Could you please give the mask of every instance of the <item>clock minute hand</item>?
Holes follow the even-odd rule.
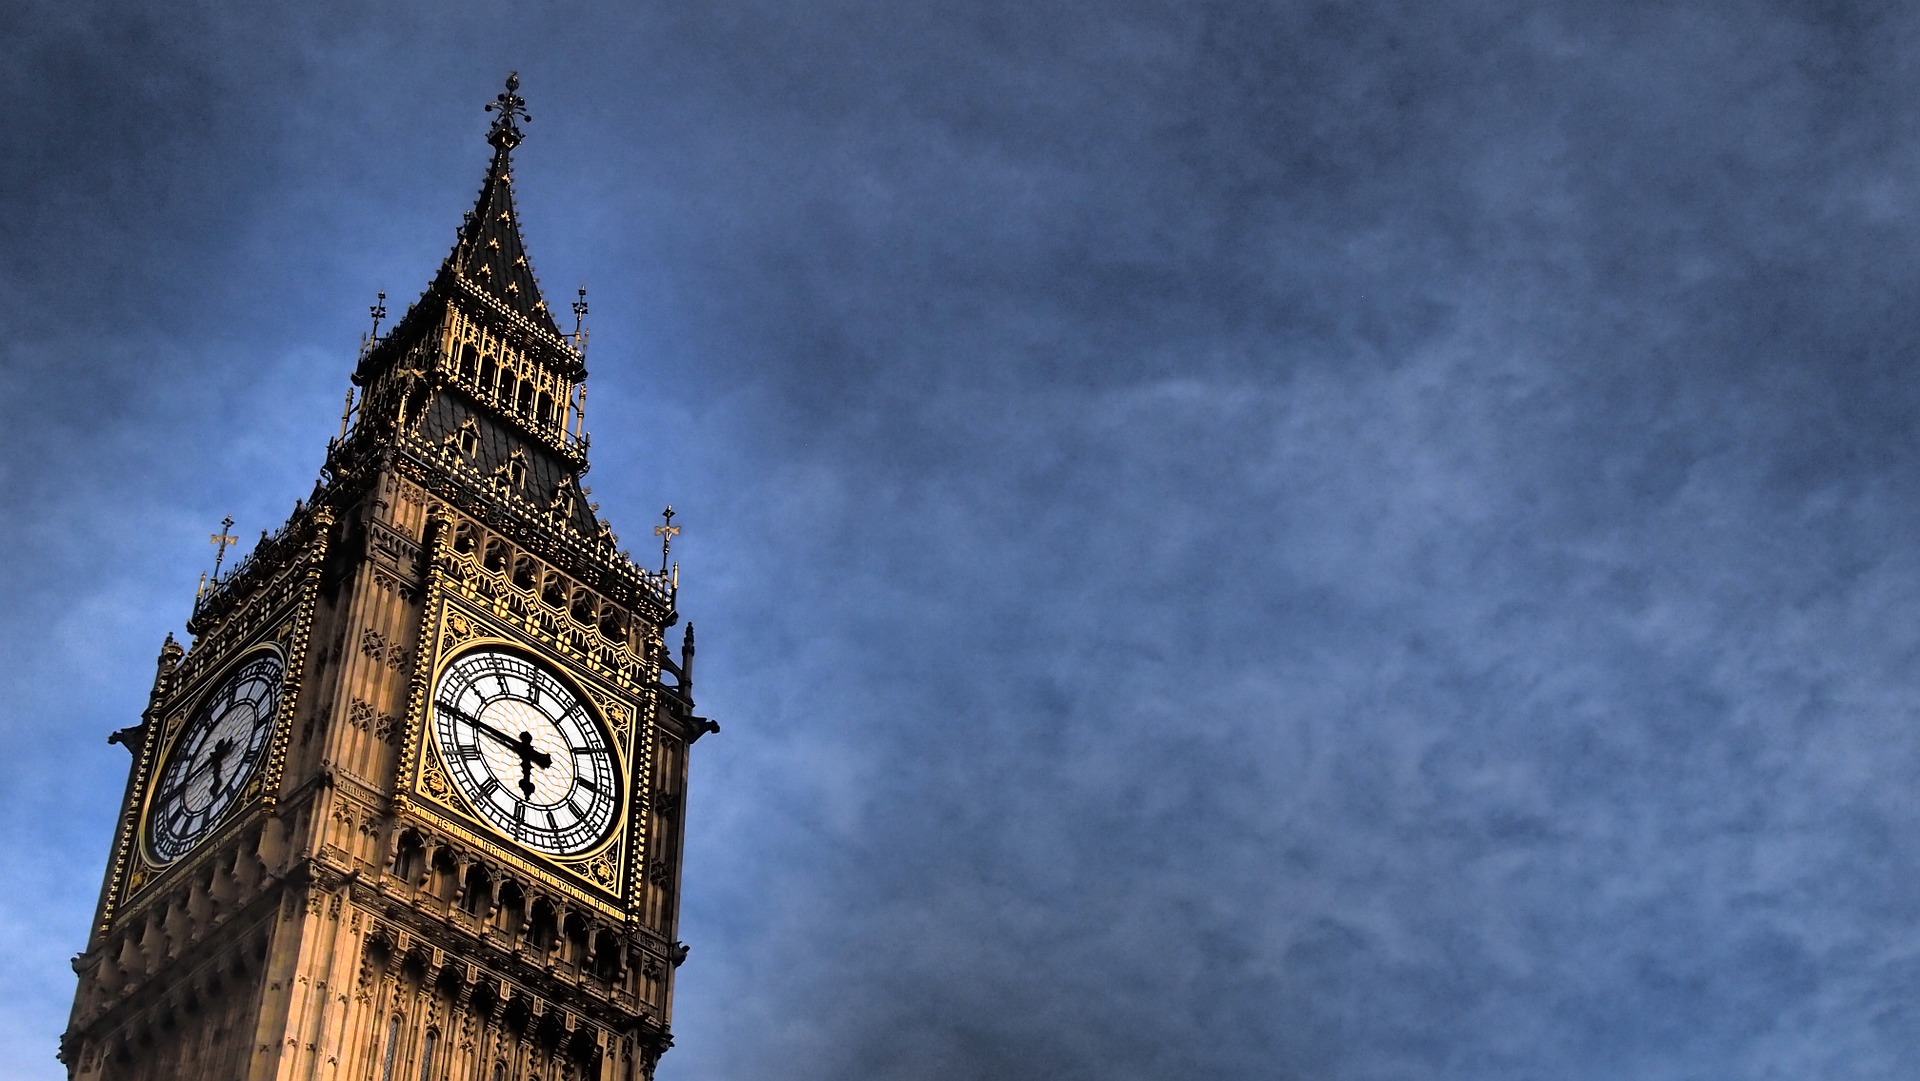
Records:
[[[478,731],[511,749],[521,756],[524,765],[530,763],[545,769],[552,765],[551,756],[545,752],[534,750],[531,744],[531,733],[523,733],[519,739],[514,738],[447,702],[441,701],[437,705],[457,718],[466,721]]]

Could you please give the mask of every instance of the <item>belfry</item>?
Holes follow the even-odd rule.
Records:
[[[489,108],[492,155],[476,204],[432,283],[384,335],[380,303],[317,485],[280,529],[205,582],[188,619],[189,646],[166,638],[146,711],[113,737],[134,759],[61,1055],[72,1078],[104,1081],[341,1079],[345,1081],[633,1081],[649,1077],[669,1044],[673,973],[687,952],[676,936],[689,746],[718,726],[694,713],[692,625],[673,656],[666,634],[677,622],[678,567],[642,568],[623,551],[586,489],[584,290],[564,334],[539,291],[514,213],[512,159],[528,117],[514,76]]]

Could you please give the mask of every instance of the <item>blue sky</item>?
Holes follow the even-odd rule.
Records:
[[[696,748],[677,1024],[661,1079],[1606,1079],[1908,1078],[1920,1056],[1920,557],[1920,318],[1920,17],[1898,5],[1386,3],[470,5],[143,5],[25,0],[0,13],[0,584],[0,679],[0,1058],[11,1077],[50,1078],[127,762],[103,737],[137,717],[162,636],[179,632],[223,514],[252,538],[310,490],[376,290],[400,309],[439,265],[486,165],[484,105],[516,68],[532,112],[515,194],[549,301],[590,289],[594,497],[636,548],[666,502],[679,511],[683,610],[699,625],[701,704],[726,730]]]

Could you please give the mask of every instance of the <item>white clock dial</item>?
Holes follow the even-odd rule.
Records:
[[[433,709],[435,739],[454,785],[479,817],[520,844],[550,855],[571,855],[587,850],[605,838],[614,823],[621,795],[617,760],[605,728],[577,692],[546,667],[519,653],[483,648],[457,657],[442,673],[436,686]]]
[[[147,815],[148,850],[159,862],[171,862],[192,849],[232,808],[247,782],[264,761],[278,713],[286,666],[278,653],[268,651],[250,656],[224,677],[200,705],[167,752]]]

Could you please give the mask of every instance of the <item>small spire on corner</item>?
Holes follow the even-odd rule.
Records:
[[[584,326],[584,319],[589,313],[586,288],[583,284],[577,291],[577,298],[570,306],[576,318],[576,325],[572,337],[573,350],[584,360],[586,354],[587,332]]]
[[[363,360],[367,355],[378,343],[380,323],[387,316],[387,310],[385,304],[385,292],[377,292],[377,302],[369,308],[372,321],[372,328],[370,333],[363,336],[360,349],[360,356]]]

